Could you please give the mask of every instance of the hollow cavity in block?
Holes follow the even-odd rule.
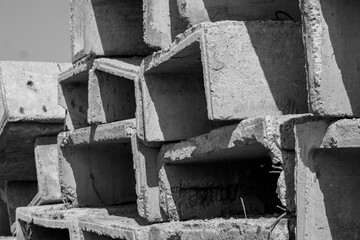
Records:
[[[149,47],[143,41],[143,24],[142,0],[126,0],[122,1],[112,0],[70,0],[71,16],[70,27],[71,31],[72,51],[72,60],[74,62],[89,54],[94,54],[98,56],[147,56],[151,51]]]
[[[58,135],[58,149],[60,160],[60,181],[63,197],[71,204],[77,206],[106,206],[132,202],[136,202],[135,183],[135,175],[133,167],[130,137],[135,127],[133,121],[125,121],[79,129],[71,132],[65,132]]]
[[[360,87],[360,83],[358,80],[360,72],[359,64],[360,34],[359,27],[356,23],[360,22],[360,2],[355,0],[347,1],[325,0],[300,0],[300,6],[302,14],[304,42],[306,51],[306,59],[307,77],[309,89],[309,105],[311,112],[317,115],[326,116],[360,116],[360,98],[357,92]]]
[[[297,215],[297,239],[317,239],[321,240],[330,239],[357,239],[360,232],[360,211],[355,207],[358,203],[360,198],[360,192],[358,187],[360,183],[360,164],[358,160],[360,155],[360,137],[359,130],[360,122],[357,120],[341,120],[336,122],[324,121],[315,121],[297,125],[295,127],[296,145],[296,193]]]
[[[59,169],[59,165],[57,147],[57,140],[56,136],[54,137],[45,137],[37,138],[35,144],[35,161],[36,167],[38,188],[39,200],[39,204],[50,203],[62,202],[61,189],[60,191]]]
[[[67,70],[63,72],[59,75],[59,100],[58,98],[59,105],[66,109],[65,126],[67,130],[71,130],[80,128],[85,127],[89,125],[87,121],[88,101],[88,88],[89,70],[93,64],[91,58],[90,60],[78,63]]]
[[[120,59],[104,59],[96,59],[94,62],[94,67],[90,70],[89,83],[89,100],[88,123],[93,124],[108,123],[128,119],[135,118],[136,105],[135,100],[134,81],[137,80],[139,67],[141,60],[140,58]]]
[[[267,115],[278,115],[308,112],[307,105],[303,47],[301,39],[301,28],[299,23],[274,21],[234,22],[222,22],[201,24],[187,31],[172,47],[169,51],[159,52],[144,60],[140,73],[140,83],[142,98],[144,137],[147,142],[153,142],[181,140],[207,132],[213,123],[208,120],[214,120],[223,122]]]
[[[70,240],[69,232],[68,229],[52,228],[43,227],[43,226],[30,223],[21,220],[17,220],[17,239],[20,240],[46,240],[50,239],[59,240]]]

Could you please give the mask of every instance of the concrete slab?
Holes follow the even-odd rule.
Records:
[[[36,176],[34,156],[34,144],[36,137],[54,135],[63,130],[63,123],[65,115],[64,109],[58,106],[56,98],[57,94],[57,74],[70,65],[68,64],[47,63],[33,62],[0,62],[0,150],[0,180],[36,180]]]
[[[295,127],[296,145],[296,192],[297,214],[297,239],[358,239],[360,235],[360,213],[357,207],[360,197],[360,192],[358,187],[360,183],[360,177],[359,173],[360,165],[358,160],[360,155],[360,121],[356,119],[353,120],[347,119],[333,122],[324,120],[322,121],[314,121],[296,125]]]
[[[288,239],[288,235],[286,225],[286,221],[282,221],[276,226],[274,230],[270,233],[271,224],[275,223],[275,218],[241,219],[215,219],[204,221],[200,220],[192,221],[164,223],[149,225],[143,225],[135,219],[120,217],[109,216],[109,217],[90,219],[80,219],[80,226],[84,235],[84,240],[107,240],[112,239],[135,240],[155,240],[178,239],[192,239],[197,240],[220,239],[235,239],[239,240],[252,239],[275,239],[279,240],[284,239]]]
[[[307,113],[306,84],[300,24],[287,21],[260,21],[246,22],[224,21],[215,23],[204,23],[188,30],[178,38],[168,51],[157,52],[144,60],[140,72],[140,81],[142,104],[143,113],[138,115],[143,117],[143,134],[146,142],[156,142],[182,140],[205,133],[212,129],[213,119],[223,122],[267,115],[277,115],[301,113]]]
[[[290,115],[274,117],[269,116],[244,120],[238,124],[228,126],[216,129],[206,134],[173,144],[164,144],[158,156],[158,160],[160,188],[160,205],[163,212],[172,220],[217,217],[236,214],[249,215],[271,213],[276,212],[276,204],[284,205],[290,213],[295,211],[294,194],[294,138],[293,127],[295,123],[307,121],[313,117],[309,115]],[[241,201],[246,202],[243,208]]]
[[[41,205],[44,204],[58,203],[62,202],[62,198],[60,186],[59,169],[59,164],[57,146],[57,137],[42,137],[36,139],[35,146],[35,159],[37,176],[38,192],[40,198],[37,203]]]
[[[151,49],[143,42],[143,25],[142,0],[125,0],[127,1],[107,0],[70,0],[70,26],[72,49],[72,60],[74,62],[89,54],[94,54],[98,56],[145,56],[151,53]]]
[[[355,0],[348,1],[324,0],[300,0],[300,6],[302,13],[304,42],[306,49],[306,61],[308,85],[309,97],[309,106],[312,113],[323,116],[360,116],[360,98],[355,89],[360,89],[360,82],[357,80],[360,72],[358,63],[360,44],[360,33],[356,23],[360,22],[360,2]]]
[[[62,193],[65,200],[72,206],[99,206],[119,204],[127,202],[136,201],[135,184],[135,174],[134,172],[130,140],[131,136],[135,131],[135,119],[131,119],[118,122],[79,129],[73,131],[60,133],[58,137],[58,149],[60,165],[60,181]]]
[[[93,56],[88,56],[88,58],[78,62],[69,69],[59,75],[59,93],[59,104],[67,109],[66,124],[66,129],[71,130],[86,127],[93,124],[101,124],[130,119],[135,117],[135,103],[134,82],[138,77],[139,65],[143,59],[137,57],[127,58],[102,58],[94,59]]]
[[[298,5],[298,1],[294,0],[286,1],[287,0],[264,1],[240,0],[242,1],[234,0],[223,1],[219,0],[202,0],[198,1],[190,0],[164,1],[154,0],[144,0],[144,28],[145,34],[144,39],[149,45],[160,48],[165,49],[171,45],[177,35],[183,33],[187,28],[203,22],[213,22],[227,20],[245,21],[264,20],[291,20],[300,21],[300,13]]]
[[[54,205],[31,207],[18,208],[16,212],[17,222],[17,240],[37,239],[41,240],[56,239],[82,240],[84,239],[79,229],[78,219],[85,216],[92,218],[104,216],[108,214],[106,209],[91,209],[87,208],[75,209],[69,209],[63,204]]]

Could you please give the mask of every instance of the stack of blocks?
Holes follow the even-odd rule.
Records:
[[[360,239],[360,215],[356,206],[360,197],[360,163],[356,160],[360,155],[360,99],[356,93],[360,88],[360,33],[358,29],[360,2],[356,0],[341,1],[333,0],[227,0],[70,0],[71,16],[72,64],[0,62],[0,147],[0,179],[3,183],[0,188],[0,234],[6,234],[11,226],[18,240],[41,239],[102,240],[110,239],[141,240],[190,239],[306,239]]]

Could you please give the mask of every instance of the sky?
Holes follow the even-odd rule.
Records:
[[[0,0],[0,61],[4,61],[8,60],[15,61],[31,61],[54,62],[71,62],[71,48],[69,26],[69,21],[70,17],[69,10],[69,0]]]

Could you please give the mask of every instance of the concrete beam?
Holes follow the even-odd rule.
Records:
[[[73,206],[86,206],[111,205],[129,202],[136,201],[135,184],[135,175],[133,167],[130,139],[135,130],[135,119],[79,129],[69,132],[60,133],[58,137],[58,150],[60,165],[60,181],[62,193],[65,200]]]
[[[59,169],[59,164],[57,146],[57,137],[43,137],[41,138],[37,138],[35,144],[35,159],[37,176],[38,192],[40,198],[37,204],[43,205],[41,204],[57,203],[62,202],[62,198],[60,186]]]
[[[357,80],[360,73],[360,69],[358,65],[358,49],[360,49],[360,33],[355,23],[360,22],[360,2],[355,0],[348,1],[324,0],[300,0],[300,6],[302,14],[303,24],[303,36],[306,52],[306,60],[309,101],[309,106],[312,113],[322,116],[360,116],[360,98],[355,89],[360,89],[360,82]]]
[[[243,22],[224,21],[213,23],[204,23],[188,30],[178,38],[168,51],[158,52],[144,60],[140,72],[140,82],[142,103],[139,116],[143,116],[143,130],[139,131],[147,142],[156,142],[182,140],[208,132],[214,127],[212,120],[217,120],[228,124],[228,120],[237,120],[266,115],[277,115],[308,112],[303,50],[300,24],[287,21],[265,21]]]
[[[165,49],[171,45],[177,35],[182,33],[188,28],[204,22],[213,22],[227,20],[243,21],[266,20],[291,20],[300,21],[300,13],[297,0],[286,0],[264,1],[258,2],[250,0],[230,0],[226,1],[216,0],[179,0],[175,1],[155,0],[144,0],[144,28],[145,34],[144,39],[150,45],[158,48]]]
[[[297,239],[317,239],[321,240],[330,239],[356,239],[360,231],[360,211],[355,207],[358,203],[360,194],[359,186],[360,182],[360,165],[358,160],[360,155],[360,121],[356,119],[354,120],[347,119],[333,122],[327,121],[314,121],[296,125],[295,127],[296,147],[296,192],[297,214]]]
[[[271,225],[275,220],[275,218],[247,219],[215,219],[203,221],[199,220],[155,224],[148,226],[138,222],[136,219],[121,217],[110,216],[94,219],[80,219],[80,227],[84,236],[84,240],[108,240],[112,239],[135,240],[156,240],[179,239],[196,239],[200,240],[213,239],[225,239],[234,240],[257,239],[262,240],[275,239],[279,240],[288,239],[288,233],[286,220],[281,221],[272,232],[270,231]]]
[[[70,27],[72,51],[72,60],[74,62],[89,54],[94,54],[98,56],[145,56],[150,54],[151,50],[143,41],[143,23],[142,0],[128,0],[124,1],[110,0],[70,0]]]
[[[134,82],[138,77],[139,66],[142,59],[137,57],[129,58],[119,58],[115,59],[103,58],[94,59],[93,56],[88,56],[88,58],[76,63],[69,70],[62,72],[59,76],[59,104],[67,109],[66,122],[66,129],[71,130],[86,127],[93,124],[101,124],[130,119],[135,117],[135,103]]]
[[[158,156],[158,160],[160,188],[160,205],[164,213],[172,220],[195,218],[206,218],[240,214],[245,215],[270,213],[272,204],[277,204],[276,192],[281,202],[289,212],[295,212],[294,193],[294,141],[293,127],[295,123],[308,121],[312,117],[309,115],[290,115],[274,117],[269,116],[244,120],[238,124],[228,126],[216,129],[206,134],[173,144],[164,144]],[[280,175],[268,173],[276,170]],[[245,212],[242,205],[241,200],[245,202]],[[268,192],[268,195],[261,195],[260,193]]]
[[[28,62],[0,62],[0,150],[0,157],[2,160],[0,164],[0,180],[36,180],[36,176],[33,145],[37,137],[44,136],[55,135],[63,130],[63,123],[65,116],[65,111],[58,105],[56,100],[57,92],[57,74],[71,64],[44,63]]]
[[[31,207],[25,207],[16,209],[17,227],[17,239],[20,240],[34,239],[39,240],[56,239],[67,240],[65,239],[74,240],[82,240],[84,239],[79,230],[78,218],[86,216],[92,218],[104,216],[108,214],[106,209],[90,209],[86,208],[76,209],[69,209],[63,204],[54,205]]]

